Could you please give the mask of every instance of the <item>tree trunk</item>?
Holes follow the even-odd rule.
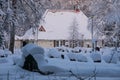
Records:
[[[12,24],[10,32],[10,44],[9,49],[13,54],[14,52],[14,48],[15,36],[15,25],[13,21],[12,20]],[[17,18],[16,17],[16,7],[17,9],[16,4],[17,0],[12,0],[13,13],[13,19]]]
[[[14,48],[15,36],[15,26],[13,22],[12,24],[10,34],[10,44],[9,49],[13,54],[14,52]]]

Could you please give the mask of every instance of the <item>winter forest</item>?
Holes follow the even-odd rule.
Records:
[[[120,80],[120,25],[120,0],[0,0],[0,80]],[[26,31],[32,28],[34,30],[38,29],[41,22],[39,21],[44,21],[43,16],[48,9],[53,10],[75,10],[77,9],[81,11],[87,16],[88,20],[88,24],[87,28],[90,32],[92,36],[92,37],[91,41],[92,45],[91,47],[87,46],[87,48],[85,47],[78,47],[78,45],[83,45],[84,42],[79,42],[78,40],[79,36],[78,27],[77,29],[78,24],[74,18],[72,24],[70,24],[70,28],[71,30],[70,35],[71,35],[69,39],[70,41],[69,45],[73,47],[67,47],[63,46],[57,47],[55,46],[59,44],[59,42],[54,40],[54,48],[43,48],[37,45],[33,44],[28,44],[28,45],[24,47],[22,45],[21,49],[15,49],[15,37],[18,36],[22,37],[21,36],[25,35]],[[104,40],[102,48],[96,45],[95,46],[95,41],[99,40],[98,39]],[[43,27],[40,31],[45,31]],[[63,42],[60,44],[65,44],[63,39]],[[37,41],[37,38],[33,39]]]

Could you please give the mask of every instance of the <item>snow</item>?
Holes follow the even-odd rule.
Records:
[[[118,63],[116,62],[120,61],[120,53],[113,52],[113,53],[106,55],[103,56],[103,59],[106,61],[104,62],[110,63],[108,62],[114,63]]]
[[[92,58],[94,62],[99,61],[101,62],[101,56],[99,52],[97,51],[92,53],[91,54],[91,58]]]
[[[28,56],[29,54],[33,55],[37,54],[44,55],[44,49],[41,47],[31,43],[29,44],[28,44],[22,48],[22,52],[24,53],[23,56],[24,57]]]
[[[44,49],[43,48],[31,43],[29,44],[27,44],[27,45],[23,47],[21,51],[23,52],[22,57],[22,63],[20,65],[22,66],[24,64],[26,56],[27,57],[30,53],[38,63],[42,63],[43,65],[47,63],[44,58],[43,55],[44,57]]]
[[[7,56],[12,54],[13,53],[8,50],[9,49],[1,50],[0,48],[0,56],[3,57],[7,57]]]
[[[42,75],[37,72],[33,72],[27,71],[23,69],[17,65],[13,65],[14,61],[13,57],[15,57],[17,61],[16,60],[16,64],[18,60],[18,63],[22,57],[22,55],[26,56],[29,54],[25,54],[25,55],[20,51],[22,50],[16,50],[15,54],[8,55],[7,57],[0,58],[0,80],[8,80],[9,77],[9,80],[80,80],[77,77],[72,74],[73,72],[76,76],[77,75],[82,78],[87,78],[83,80],[95,80],[94,78],[96,77],[96,80],[116,80],[120,80],[120,61],[119,59],[117,63],[105,63],[107,62],[96,63],[89,61],[89,59],[90,57],[92,61],[92,59],[90,55],[92,53],[89,53],[90,49],[85,48],[80,50],[85,50],[88,52],[86,53],[82,53],[85,51],[83,51],[80,53],[70,53],[58,51],[60,53],[65,55],[72,54],[73,56],[70,57],[72,57],[75,55],[78,55],[74,58],[77,58],[79,56],[83,61],[82,57],[83,58],[82,56],[86,57],[88,61],[87,62],[71,61],[67,59],[55,58],[48,58],[48,56],[45,60],[47,63],[46,64],[42,63],[44,58],[42,58],[44,56],[42,56],[40,55],[43,53],[36,53],[36,50],[34,54],[31,53],[38,63],[40,69],[44,72],[50,71],[51,72],[55,72],[55,74],[46,75]],[[25,52],[30,52],[29,50],[33,48],[33,51],[35,47],[35,51],[37,48],[39,46],[33,46],[35,45],[30,46],[31,45],[30,43],[29,47],[28,49],[27,47]],[[46,57],[49,51],[49,49],[43,49],[45,50],[43,54],[45,54],[44,57],[45,57]],[[111,50],[110,48],[105,48],[100,51],[104,51],[103,52]],[[112,53],[105,52],[108,54],[103,54],[99,53],[96,54],[101,54],[101,56],[101,57]],[[118,56],[119,52],[116,52],[116,55]],[[90,77],[95,74],[97,75],[93,77]],[[54,47],[52,53],[54,53],[57,51],[54,52],[54,51]],[[103,62],[103,58],[101,58],[102,60]],[[69,52],[71,50],[70,48]],[[41,58],[43,59],[41,61]],[[71,70],[72,72],[72,73],[70,72]],[[56,47],[55,49],[56,50]],[[47,61],[46,60],[47,58]],[[90,78],[92,79],[89,79]]]
[[[52,58],[60,58],[61,56],[61,55],[58,51],[57,49],[49,49],[48,53],[48,57],[50,58],[54,57]]]
[[[27,44],[26,46],[22,48],[23,55],[22,53],[23,63],[21,65],[24,63],[26,57],[30,54],[31,54],[36,61],[38,65],[39,70],[47,74],[49,72],[54,72],[52,73],[67,71],[61,68],[57,67],[54,65],[49,64],[49,62],[45,60],[44,51],[44,49],[43,48],[38,46],[34,44]],[[54,51],[51,52],[56,53]]]
[[[87,62],[88,61],[86,57],[84,55],[80,54],[70,53],[71,54],[67,54],[68,58],[71,60],[82,62]]]

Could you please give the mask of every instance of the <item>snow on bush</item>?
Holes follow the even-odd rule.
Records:
[[[72,61],[73,61],[86,62],[88,61],[86,57],[84,55],[80,54],[73,53],[69,53],[68,55],[67,53],[68,58]]]
[[[90,57],[91,57],[94,62],[101,62],[101,57],[100,53],[96,51],[96,52],[91,53]]]
[[[85,56],[81,54],[77,54],[77,61],[82,62],[87,62],[88,61],[86,57]]]
[[[80,47],[76,47],[70,51],[73,53],[80,53],[81,52],[81,48]]]
[[[25,60],[23,59],[22,58],[22,53],[21,49],[17,49],[14,51],[14,55],[12,55],[13,63],[14,65],[18,65],[21,66],[21,60]],[[22,63],[22,65],[23,65],[23,64]]]
[[[60,52],[70,52],[70,49],[68,47],[62,46],[60,47],[54,47]]]
[[[111,54],[112,51],[113,50],[108,47],[105,47],[100,50],[100,51],[102,54],[102,55],[106,54],[104,55],[108,54]]]
[[[87,54],[92,53],[92,48],[81,48],[81,52]]]
[[[60,58],[61,56],[60,52],[56,49],[54,48],[51,49],[50,48],[47,54],[48,57],[51,58]]]
[[[25,59],[28,55],[32,55],[34,58],[34,55],[39,54],[39,58],[42,60],[43,59],[44,61],[44,57],[40,57],[44,55],[44,49],[43,48],[31,43],[29,44],[28,44],[21,49],[21,50],[23,54],[22,53],[22,58],[20,62],[19,61],[20,64],[18,65],[23,66],[24,65]]]
[[[30,44],[32,43],[28,44],[24,47],[22,48],[22,52],[25,54],[21,55],[25,57],[28,56],[29,54],[33,55],[38,54],[44,55],[44,49],[41,47],[34,44]]]
[[[115,51],[114,53],[114,51],[110,54],[103,55],[103,58],[105,62],[110,63],[116,63],[120,61],[120,53],[119,53]]]
[[[46,53],[49,58],[56,58],[67,59],[69,58],[65,55],[69,53],[67,52],[63,52],[65,51],[62,52],[57,50],[59,49],[53,48],[51,49],[48,49],[50,50]]]
[[[38,55],[34,55],[34,57],[37,62],[39,70],[43,72],[42,73],[46,74],[53,73],[62,72],[66,72],[66,70],[58,67],[58,66],[51,64],[53,65],[49,64],[49,60],[47,63],[47,61],[42,59],[41,61],[41,59],[42,55],[41,57],[37,54]]]
[[[22,54],[22,59],[23,59],[21,64],[23,68],[24,67],[26,70],[28,67],[28,70],[34,70],[35,69],[38,68],[40,73],[42,74],[46,74],[60,72],[66,71],[64,69],[57,67],[54,65],[49,64],[48,65],[49,61],[45,60],[44,51],[44,49],[34,44],[29,44],[27,45],[26,46],[22,48],[23,56]],[[28,63],[26,59],[28,59],[34,60],[34,63],[32,60],[32,62],[29,60],[28,61]],[[52,51],[49,53],[55,53],[55,52],[52,48]],[[26,57],[30,56],[29,57],[29,58]],[[35,68],[33,69],[31,69],[31,68]],[[34,67],[33,66],[34,64]]]
[[[21,49],[15,49],[14,52],[14,54],[17,54],[22,55],[22,53]]]
[[[0,55],[1,57],[4,56],[4,50],[0,50]]]
[[[7,49],[3,50],[0,49],[0,57],[7,57],[7,56],[12,54],[12,52]]]

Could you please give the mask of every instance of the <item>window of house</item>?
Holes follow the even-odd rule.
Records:
[[[54,47],[58,47],[59,45],[59,41],[56,41],[55,39],[54,43]]]

